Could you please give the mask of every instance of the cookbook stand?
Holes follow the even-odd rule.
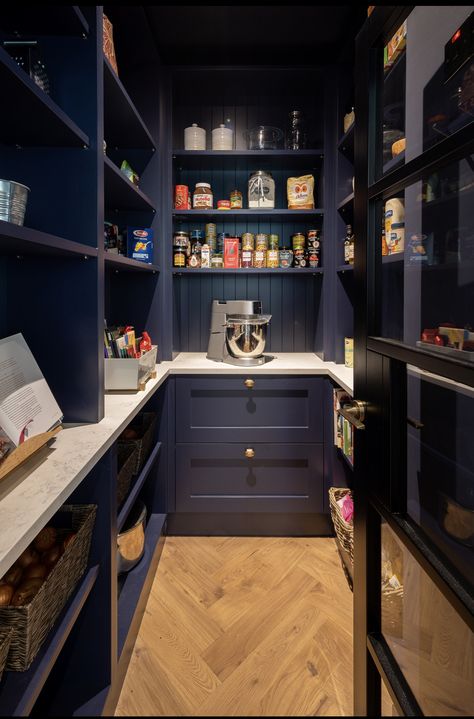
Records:
[[[16,448],[0,462],[0,481],[7,475],[27,460],[35,453],[49,442],[62,428],[59,426],[51,430],[37,435],[28,439]]]

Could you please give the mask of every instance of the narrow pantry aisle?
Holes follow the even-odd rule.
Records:
[[[164,549],[115,715],[198,716],[352,715],[352,595],[342,571],[334,540],[330,538],[167,537]]]

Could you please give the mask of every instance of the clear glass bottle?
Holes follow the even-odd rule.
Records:
[[[293,150],[299,150],[306,149],[306,144],[307,140],[304,119],[302,112],[298,110],[294,110],[289,113],[289,123],[286,135],[286,149]]]

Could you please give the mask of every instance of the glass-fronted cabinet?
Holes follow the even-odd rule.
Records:
[[[355,198],[354,222],[357,239],[354,273],[355,308],[355,396],[364,406],[364,432],[356,444],[354,484],[355,508],[354,598],[355,602],[355,715],[473,716],[474,708],[474,162],[474,6],[376,6],[357,39],[356,63]]]

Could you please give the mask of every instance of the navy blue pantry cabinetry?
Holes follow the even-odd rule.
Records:
[[[318,444],[287,444],[249,443],[237,444],[217,443],[178,445],[176,449],[176,508],[179,512],[322,512],[323,446]]]
[[[324,510],[324,377],[291,377],[254,375],[250,374],[237,376],[177,377],[174,381],[175,433],[174,466],[170,468],[175,480],[174,503],[168,516],[168,533],[247,534],[326,534],[329,528]]]
[[[177,443],[188,442],[216,443],[221,442],[323,442],[322,380],[318,378],[292,378],[249,376],[234,377],[179,378],[176,382],[176,439]]]

